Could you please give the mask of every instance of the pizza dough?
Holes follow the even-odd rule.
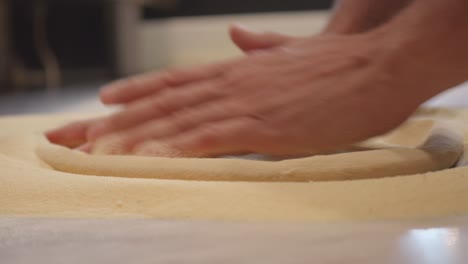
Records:
[[[125,156],[97,156],[85,154],[62,147],[43,142],[37,149],[38,156],[53,168],[60,171],[84,175],[112,176],[132,178],[152,178],[157,179],[211,181],[276,182],[298,182],[344,180],[354,180],[368,178],[378,178],[394,176],[399,176],[436,171],[449,168],[455,165],[463,152],[463,139],[459,134],[452,130],[442,127],[434,128],[426,126],[428,122],[417,122],[418,127],[423,131],[432,130],[430,135],[422,146],[415,148],[403,147],[328,155],[278,161],[266,161],[217,158],[206,159],[192,158],[168,158]]]
[[[0,215],[7,216],[76,217],[117,217],[183,219],[201,219],[265,221],[330,221],[407,219],[463,215],[468,214],[468,167],[449,168],[459,159],[462,143],[466,144],[468,133],[464,120],[468,120],[468,110],[442,110],[423,110],[405,126],[386,136],[368,141],[361,145],[366,148],[391,147],[387,149],[274,162],[224,159],[165,159],[161,158],[90,156],[46,143],[41,134],[45,130],[83,116],[57,116],[9,117],[0,119]],[[434,122],[441,122],[449,131],[431,131]],[[456,133],[457,129],[462,132],[464,140],[460,142]],[[425,142],[422,148],[413,148]]]

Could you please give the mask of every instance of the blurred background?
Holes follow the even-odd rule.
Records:
[[[149,70],[165,68],[169,66],[199,64],[231,57],[240,54],[230,42],[227,33],[228,24],[239,22],[260,30],[272,30],[294,35],[309,35],[320,30],[325,23],[332,0],[242,0],[230,1],[208,0],[0,0],[0,114],[40,112],[46,112],[58,103],[68,106],[91,95],[95,97],[99,86],[110,80]]]
[[[241,54],[230,41],[227,32],[228,25],[236,22],[260,30],[274,31],[292,35],[309,35],[319,32],[327,21],[333,0],[241,0],[231,1],[209,0],[0,0],[0,115],[69,112],[92,112],[109,110],[100,104],[97,95],[99,87],[106,82],[141,72],[175,66],[201,64],[237,56]],[[431,105],[468,106],[468,84],[431,100]]]

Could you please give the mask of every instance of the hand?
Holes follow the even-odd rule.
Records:
[[[166,85],[190,83],[211,75],[221,64],[215,64],[202,67],[196,67],[185,69],[170,70],[160,73],[150,73],[110,84],[102,90],[101,95],[103,103],[109,105],[116,104],[127,105],[133,102],[150,95],[159,87],[162,89]],[[286,43],[294,40],[297,38],[270,32],[254,32],[240,25],[232,25],[229,32],[231,39],[236,46],[247,54],[256,51],[269,49]],[[89,153],[91,145],[87,143],[94,136],[88,136],[90,128],[97,125],[106,118],[95,119],[75,122],[59,128],[49,131],[46,135],[51,142],[72,148],[78,148]],[[175,82],[171,84],[171,80]],[[159,85],[154,83],[159,82]]]
[[[421,101],[406,95],[402,92],[408,89],[404,80],[397,83],[386,66],[387,50],[372,34],[350,36],[328,35],[294,40],[279,47],[253,53],[247,57],[224,63],[183,71],[143,76],[114,84],[101,95],[104,102],[126,104],[126,108],[120,112],[91,125],[87,132],[94,151],[110,154],[134,154],[168,156],[207,156],[251,152],[278,155],[292,155],[323,151],[353,143],[385,132],[403,122]]]

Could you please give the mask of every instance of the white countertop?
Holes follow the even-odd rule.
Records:
[[[210,264],[250,263],[254,264],[317,263],[374,264],[468,264],[468,217],[463,218],[415,222],[308,224],[280,224],[200,222],[148,220],[80,220],[64,219],[60,220],[32,219],[0,219],[0,262],[10,264],[103,263],[122,264],[133,263]]]

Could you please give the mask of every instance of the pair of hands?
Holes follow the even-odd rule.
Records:
[[[225,154],[260,153],[276,155],[300,155],[344,146],[382,133],[400,124],[417,107],[415,103],[402,104],[403,94],[397,87],[385,64],[386,53],[371,34],[349,35],[324,34],[312,37],[298,38],[271,33],[255,33],[238,26],[230,28],[231,39],[247,56],[210,65],[146,74],[115,82],[104,88],[100,94],[103,104],[124,106],[121,111],[106,117],[78,122],[50,131],[46,135],[51,142],[89,152],[167,156],[213,156]],[[393,107],[394,102],[399,102],[399,107]]]

